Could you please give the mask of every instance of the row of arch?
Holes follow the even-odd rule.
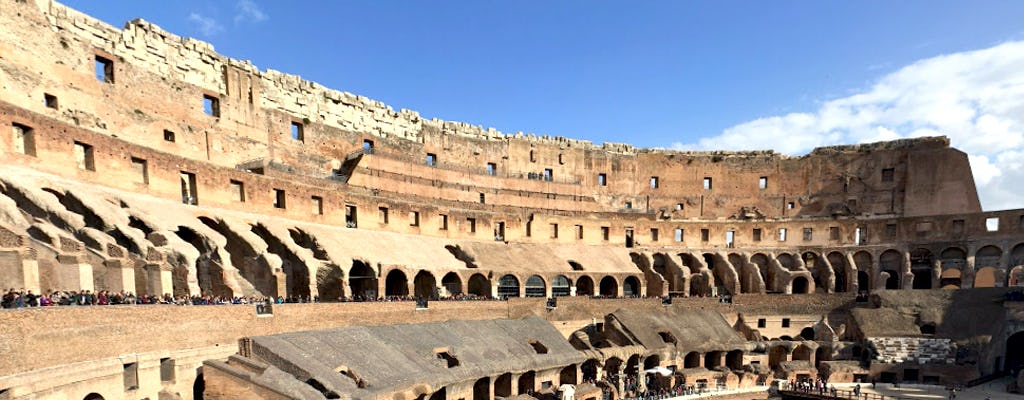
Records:
[[[698,295],[777,292],[790,293],[829,292],[847,292],[876,289],[917,289],[1010,286],[1024,286],[1024,243],[1020,243],[1006,255],[998,246],[988,245],[979,248],[971,258],[961,247],[946,247],[935,257],[931,250],[920,248],[907,252],[890,249],[884,250],[876,256],[865,250],[852,253],[838,251],[824,252],[809,251],[801,253],[705,253],[653,254],[648,261],[653,274],[648,279],[649,293],[657,295],[661,286],[661,295],[694,296]],[[635,254],[633,259],[643,258]]]

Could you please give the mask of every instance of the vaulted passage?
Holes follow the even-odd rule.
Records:
[[[417,274],[414,279],[414,294],[416,298],[427,299],[437,299],[437,288],[435,276],[429,272],[421,270]]]
[[[455,296],[463,294],[461,278],[455,272],[450,272],[442,277],[442,285],[448,293],[448,295]]]
[[[405,296],[409,295],[408,280],[405,273],[397,269],[393,269],[387,275],[385,281],[385,296]]]
[[[848,283],[846,261],[846,257],[841,253],[837,252],[833,252],[826,256],[833,269],[834,283],[834,292],[839,293],[846,292],[848,289]]]
[[[1014,334],[1008,338],[1006,343],[1005,364],[1004,371],[1019,371],[1024,368],[1024,331],[1022,331]]]
[[[376,272],[365,263],[358,260],[354,260],[349,273],[349,286],[354,300],[361,300],[374,299],[378,297],[378,281]]]
[[[286,297],[290,298],[307,299],[311,298],[310,287],[309,270],[304,261],[297,255],[282,241],[291,238],[289,237],[282,239],[272,233],[263,224],[256,224],[251,226],[251,231],[267,243],[267,250],[281,258],[282,262],[281,268],[285,274],[286,280]]]
[[[325,265],[320,266],[317,270],[316,280],[318,293],[318,301],[325,302],[338,301],[344,298],[345,294],[343,290],[344,274],[342,270],[339,266],[331,264]]]
[[[594,284],[593,279],[586,275],[578,277],[576,284],[576,296],[593,296],[595,293],[594,288]]]
[[[519,280],[514,275],[509,274],[501,277],[498,284],[498,297],[500,298],[519,297]]]
[[[469,294],[481,297],[491,297],[491,285],[489,280],[483,275],[475,272],[470,278],[467,285],[467,289]]]
[[[614,297],[618,296],[618,284],[614,277],[609,276],[605,276],[600,282],[600,295],[607,297]]]

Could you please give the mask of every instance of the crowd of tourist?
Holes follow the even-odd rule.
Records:
[[[627,375],[622,378],[623,390],[624,390],[622,398],[628,400],[634,399],[639,400],[657,400],[686,395],[696,395],[709,392],[711,390],[703,384],[687,384],[681,382],[671,387],[663,386],[660,384],[658,379],[654,379],[654,375],[647,375],[648,381],[643,389],[639,386],[637,376]],[[600,382],[606,383],[601,385],[604,391],[608,391],[612,387],[617,387],[620,375],[610,375],[602,378]],[[591,378],[583,380],[586,383],[596,384],[599,382]]]

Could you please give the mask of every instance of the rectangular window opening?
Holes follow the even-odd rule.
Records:
[[[345,220],[347,228],[357,228],[357,224],[358,212],[357,206],[349,204],[346,204],[345,209]]]
[[[726,238],[725,236],[726,243],[726,247],[730,248],[734,248],[735,246],[735,231],[731,230],[727,231],[726,232]]]
[[[898,233],[898,229],[896,224],[887,224],[885,228],[886,229],[885,234],[886,238],[889,239],[894,239],[896,238]]]
[[[481,204],[485,204],[486,202],[486,200],[485,193],[479,193],[479,203]]]
[[[574,226],[576,238],[577,240],[581,240],[584,238],[584,234],[583,225],[576,225]]]
[[[443,214],[439,214],[439,230],[448,230],[448,215]]]
[[[650,179],[650,188],[653,189],[658,189],[659,187],[659,178],[656,176],[652,176]]]
[[[486,170],[487,175],[494,176],[496,176],[497,168],[496,164],[494,163],[487,163]]]
[[[431,166],[432,167],[437,166],[437,155],[433,153],[427,153],[425,162],[427,166]]]
[[[759,180],[759,189],[763,190],[766,189],[767,189],[768,182],[768,178],[766,177],[760,177]]]
[[[604,226],[602,226],[601,229],[602,240],[604,241],[608,241],[610,237],[610,227]]]
[[[759,320],[758,318],[757,327],[760,328],[764,328],[767,326],[766,319],[764,318],[760,318]]]
[[[545,168],[543,172],[543,180],[549,182],[553,180],[553,170],[549,168]]]
[[[651,228],[651,240],[652,242],[656,242],[659,241],[659,230],[656,228]]]
[[[676,211],[680,211],[684,210],[684,203],[676,203],[675,208]]]
[[[829,228],[829,234],[830,240],[836,241],[835,240],[840,240],[840,232],[839,227],[834,226]]]
[[[196,174],[184,171],[180,171],[180,181],[182,200],[183,204],[192,205],[198,205],[197,183]]]
[[[166,129],[164,130],[163,131],[163,139],[168,142],[174,142],[176,141],[175,134],[174,132]]]
[[[786,241],[787,237],[787,233],[788,233],[786,228],[779,228],[778,233],[778,241]]]
[[[550,224],[551,232],[551,238],[556,239],[558,238],[558,224],[556,223],[552,223]]]
[[[471,233],[476,233],[476,219],[474,218],[467,218],[467,222],[470,234]]]
[[[374,148],[374,143],[372,140],[364,139],[362,145],[362,150],[364,154],[374,154],[375,146]]]
[[[323,215],[323,198],[319,196],[311,196],[311,213],[314,215]]]
[[[245,202],[245,196],[244,183],[240,181],[236,180],[230,180],[229,185],[230,192],[233,200],[239,202]]]
[[[886,168],[882,170],[882,174],[881,178],[882,182],[893,182],[894,180],[894,168]]]
[[[291,139],[299,141],[304,141],[304,127],[302,123],[298,122],[292,121],[290,125],[291,131]]]
[[[762,230],[759,228],[754,228],[752,231],[752,240],[755,242],[760,242],[762,239]]]
[[[703,180],[703,188],[706,190],[711,190],[712,188],[712,178],[710,177],[705,177]]]
[[[162,382],[170,382],[174,381],[175,377],[175,363],[173,359],[169,358],[160,358],[160,373]]]
[[[135,157],[131,157],[130,160],[132,169],[134,173],[135,182],[149,185],[148,174],[148,164],[147,160]]]
[[[419,226],[420,222],[420,215],[418,211],[413,211],[408,214],[410,215],[409,216],[410,226],[417,227]]]
[[[864,227],[857,227],[855,231],[855,243],[858,245],[864,245],[868,243],[866,228]]]
[[[386,207],[380,207],[378,208],[379,212],[379,220],[381,224],[389,224],[389,209]]]
[[[803,231],[803,240],[806,241],[812,241],[813,239],[813,228],[804,228]]]
[[[114,65],[113,60],[97,55],[95,57],[95,76],[98,81],[106,83],[114,83]]]
[[[788,318],[783,318],[781,323],[781,327],[786,328],[790,327],[790,319]]]
[[[709,233],[709,229],[705,228],[700,229],[701,238],[701,242],[705,242],[709,241],[710,234]]]
[[[684,230],[681,228],[678,228],[674,229],[674,241],[677,242],[682,242],[683,240]]]
[[[123,366],[123,381],[125,390],[128,391],[136,390],[139,388],[138,367],[138,363],[124,363]]]
[[[607,174],[603,173],[599,173],[598,176],[598,185],[601,186],[607,186]]]
[[[48,93],[44,93],[44,104],[46,108],[55,109],[59,109],[58,99],[56,96]]]
[[[274,208],[282,209],[286,209],[286,194],[285,190],[279,189],[273,189],[274,198],[273,203]]]
[[[985,221],[986,230],[989,232],[995,232],[999,231],[999,223],[1000,221],[998,217],[990,217],[992,218],[987,218]]]
[[[74,156],[79,169],[95,171],[94,149],[91,145],[76,141],[74,144]]]
[[[31,156],[36,156],[35,135],[33,128],[29,127],[29,126],[16,123],[12,123],[13,147],[14,152]]]
[[[216,117],[220,117],[220,103],[219,98],[209,95],[203,94],[203,109],[205,114]]]

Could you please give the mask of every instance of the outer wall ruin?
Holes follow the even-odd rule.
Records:
[[[580,351],[600,362],[601,374],[623,370],[631,360],[686,370],[692,379],[721,379],[729,387],[763,384],[763,379],[824,373],[846,381],[865,378],[961,383],[1011,369],[1024,321],[1018,302],[985,303],[983,296],[1008,299],[1007,288],[1024,285],[1024,209],[982,212],[967,157],[941,137],[819,148],[799,158],[771,152],[682,152],[519,133],[508,134],[463,123],[422,119],[418,114],[220,55],[209,44],[171,34],[141,19],[118,29],[53,1],[0,0],[0,273],[0,287],[44,293],[90,290],[185,298],[203,296],[318,300],[321,304],[284,304],[259,317],[250,306],[184,307],[165,306],[2,310],[0,323],[0,398],[194,398],[205,360],[223,360],[238,352],[243,338],[349,326],[544,317]],[[671,346],[652,346],[650,340],[675,325],[637,322],[615,311],[684,318],[693,307],[720,312],[746,347],[689,351],[690,336]],[[381,303],[337,302],[382,297],[397,299],[497,298],[501,301],[431,302],[425,311],[409,301]],[[987,314],[992,324],[963,335],[957,309]],[[655,336],[629,338],[614,326],[632,320]],[[889,318],[883,327],[870,323],[877,315]],[[927,355],[908,353],[909,347],[930,349]],[[236,358],[234,366],[265,361]],[[928,310],[941,303],[944,314]]]

